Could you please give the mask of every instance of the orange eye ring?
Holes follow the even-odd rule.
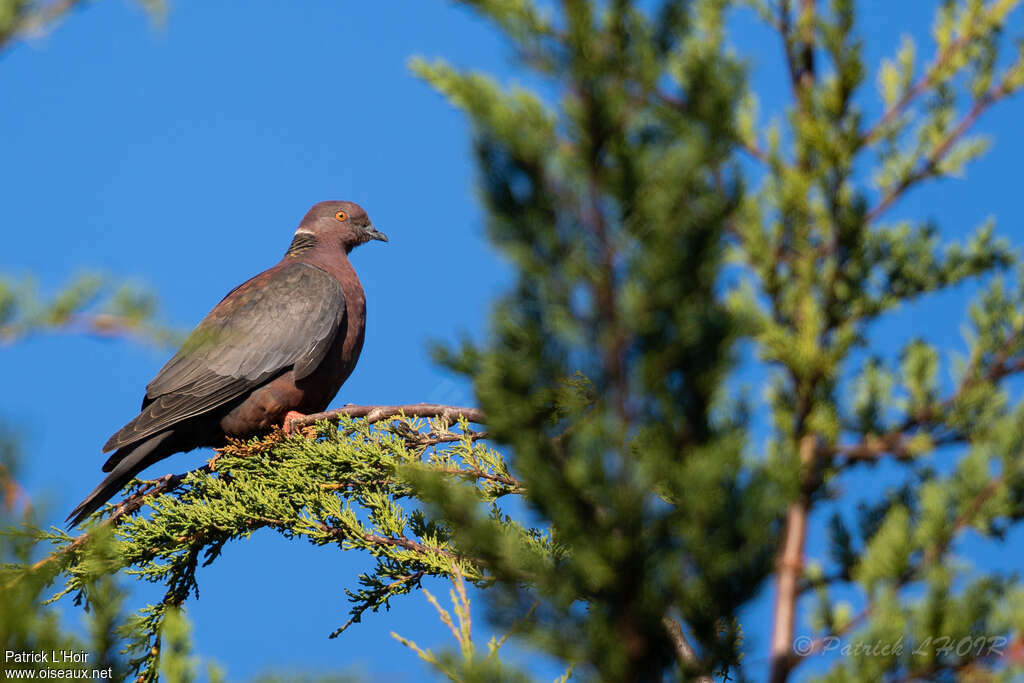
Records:
[[[348,216],[346,212],[344,211],[338,211],[335,215],[336,220],[340,221],[344,221],[347,220]]]

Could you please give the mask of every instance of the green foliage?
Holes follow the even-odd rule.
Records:
[[[0,0],[0,51],[17,41],[42,33],[49,29],[66,14],[87,3],[83,0]],[[162,17],[166,8],[163,0],[137,0],[149,15],[155,19]]]
[[[2,437],[0,444],[6,453],[2,464],[3,484],[0,488],[0,589],[0,642],[5,653],[60,653],[57,661],[50,656],[44,661],[5,656],[0,666],[4,676],[23,676],[29,671],[62,670],[67,678],[80,671],[91,677],[93,670],[101,670],[116,679],[124,677],[127,666],[119,652],[120,641],[117,632],[121,619],[122,591],[113,577],[105,560],[110,547],[100,535],[82,552],[79,573],[82,590],[95,598],[96,608],[89,612],[84,637],[74,632],[52,611],[45,607],[48,589],[60,567],[48,563],[33,566],[45,548],[39,542],[39,534],[31,525],[32,511],[16,483],[17,466],[13,456],[17,445],[8,437]],[[63,660],[63,653],[86,654],[88,659]]]
[[[205,467],[184,475],[131,483],[133,508],[146,503],[151,509],[150,516],[125,517],[125,508],[110,503],[104,510],[117,518],[108,571],[123,568],[130,575],[167,587],[163,601],[145,607],[128,619],[122,631],[134,670],[142,681],[156,680],[166,645],[167,617],[198,592],[198,569],[216,560],[230,541],[246,538],[262,528],[271,529],[290,539],[302,538],[315,545],[366,551],[377,560],[373,570],[360,575],[348,594],[351,618],[330,636],[334,637],[361,620],[365,612],[388,608],[392,599],[418,588],[424,577],[458,574],[479,587],[493,582],[483,562],[454,548],[451,527],[415,504],[411,482],[429,473],[448,478],[473,482],[472,495],[500,518],[500,500],[523,491],[522,485],[510,475],[501,455],[478,441],[481,435],[462,422],[456,432],[444,420],[396,419],[383,424],[344,418],[339,429],[325,422],[292,439],[278,432],[263,439],[229,444]],[[72,594],[92,604],[87,589],[86,549],[112,525],[99,523],[78,540],[56,528],[45,535],[58,546],[52,561],[64,564],[65,586],[53,599]],[[538,558],[551,554],[553,546],[546,533],[509,523],[504,530],[521,546],[531,547]],[[179,625],[171,623],[178,660],[175,680],[188,680],[191,676]],[[174,488],[174,495],[154,495]]]
[[[897,359],[881,348],[856,372],[872,323],[906,303],[1015,264],[1016,256],[988,222],[962,245],[944,243],[932,219],[884,224],[881,218],[904,194],[927,180],[959,175],[987,146],[967,132],[984,110],[1024,85],[1024,53],[999,56],[1014,1],[943,3],[936,16],[936,55],[921,73],[909,38],[878,72],[884,114],[871,124],[855,102],[867,79],[853,1],[823,3],[695,2],[688,5],[566,2],[552,19],[532,3],[466,2],[508,32],[523,58],[557,89],[558,107],[521,91],[506,94],[485,77],[418,61],[413,68],[467,114],[473,124],[490,237],[517,269],[517,284],[496,306],[488,339],[439,356],[473,380],[493,437],[508,445],[532,510],[550,523],[562,553],[549,568],[513,548],[485,556],[499,582],[490,594],[499,623],[536,599],[538,620],[525,637],[588,672],[613,680],[657,676],[672,664],[655,616],[681,616],[694,649],[690,672],[740,671],[734,614],[769,570],[769,546],[780,550],[779,592],[804,558],[783,556],[774,521],[789,498],[786,536],[806,530],[810,508],[831,505],[831,558],[813,561],[785,602],[812,588],[819,594],[815,620],[823,634],[904,638],[920,651],[908,656],[849,655],[832,672],[844,680],[875,680],[885,675],[924,677],[995,666],[1002,675],[1015,669],[989,652],[924,654],[940,638],[1015,637],[1015,605],[1016,582],[991,579],[954,560],[955,540],[964,529],[999,539],[1020,514],[1018,411],[999,384],[1021,370],[1023,297],[994,284],[971,311],[970,358],[954,391],[943,396],[941,354],[925,340],[912,341]],[[784,120],[758,134],[756,94],[744,90],[741,68],[723,47],[733,5],[751,5],[782,37],[794,101]],[[776,370],[767,395],[775,422],[766,452],[748,460],[747,426],[722,392],[731,342],[748,334],[761,361]],[[457,543],[481,553],[499,526],[444,487],[417,489],[455,524]],[[907,466],[907,484],[880,499],[841,488],[847,469],[891,455]],[[952,474],[941,477],[927,464],[937,446],[969,446]],[[830,596],[834,583],[859,585],[861,614]],[[787,649],[772,652],[772,678],[782,681],[800,659]],[[724,249],[741,270],[738,284],[720,297]],[[859,528],[850,529],[839,512],[859,500]],[[735,153],[752,156],[758,168],[740,177]],[[943,581],[924,601],[903,595],[908,587],[936,587]],[[792,627],[776,621],[771,628],[792,640]],[[874,161],[873,187],[859,170]],[[942,607],[948,619],[925,618]]]
[[[414,642],[392,632],[394,638],[413,651],[433,668],[446,676],[449,680],[461,683],[473,681],[488,682],[511,681],[529,681],[529,677],[502,664],[498,656],[499,649],[510,636],[511,632],[499,639],[493,637],[488,644],[488,653],[481,657],[472,639],[472,628],[471,605],[464,581],[457,567],[453,567],[452,578],[454,588],[450,594],[456,618],[451,615],[428,590],[423,589],[423,593],[438,613],[440,620],[452,633],[459,647],[461,657],[448,652],[438,655],[430,650],[424,650]],[[522,619],[527,620],[533,616],[529,611]],[[555,683],[563,682],[569,674],[565,675]]]
[[[160,679],[166,683],[190,683],[196,680],[200,662],[198,657],[192,655],[191,626],[181,609],[168,609],[164,615],[159,639],[162,655],[160,659]],[[210,663],[207,667],[207,675],[205,679],[211,683],[221,683],[224,679],[223,673],[216,664]]]
[[[612,3],[605,12],[584,1],[565,4],[562,28],[521,43],[524,58],[554,79],[562,97],[557,111],[521,92],[504,93],[492,83],[441,64],[414,63],[414,69],[468,114],[474,126],[489,235],[519,272],[514,289],[497,303],[487,343],[440,353],[445,363],[472,378],[492,436],[510,447],[532,511],[550,521],[562,552],[549,564],[508,543],[493,544],[505,525],[446,486],[417,488],[452,522],[459,546],[481,556],[500,580],[493,597],[499,622],[510,624],[537,601],[537,617],[522,632],[537,645],[610,681],[649,678],[676,666],[676,654],[663,620],[681,617],[706,650],[705,671],[729,668],[740,659],[736,611],[768,576],[780,499],[771,474],[740,456],[744,445],[742,412],[719,400],[737,327],[715,293],[725,234],[739,207],[739,187],[730,158],[743,73],[721,46],[724,3],[696,3],[686,12],[667,4],[650,17],[627,3]],[[531,23],[502,2],[469,3],[501,25]]]
[[[89,273],[78,276],[67,285],[49,298],[41,297],[32,278],[18,279],[0,277],[0,345],[9,344],[35,334],[46,332],[66,332],[104,337],[121,336],[168,346],[176,340],[175,332],[154,322],[157,306],[156,296],[136,284],[115,282],[111,278]]]
[[[877,71],[881,113],[872,119],[860,108],[870,77],[854,0],[652,2],[566,0],[555,10],[528,0],[471,0],[463,3],[498,26],[548,88],[544,97],[438,61],[413,60],[412,69],[468,115],[490,239],[514,267],[514,284],[495,304],[488,333],[436,353],[443,364],[471,379],[487,422],[487,435],[443,421],[344,419],[339,430],[323,423],[306,435],[232,443],[200,471],[131,484],[130,496],[79,540],[57,530],[43,535],[58,546],[53,558],[21,576],[32,600],[59,570],[70,593],[96,608],[95,579],[117,569],[167,588],[163,602],[140,609],[120,630],[141,680],[190,680],[195,672],[178,609],[197,591],[200,565],[215,561],[227,544],[265,528],[321,546],[371,553],[377,563],[349,588],[350,618],[333,636],[433,577],[452,578],[454,615],[426,592],[458,648],[437,653],[398,637],[438,673],[457,681],[523,680],[526,675],[502,661],[497,640],[482,654],[472,641],[468,584],[484,590],[489,618],[503,633],[565,663],[574,677],[617,680],[741,678],[766,662],[770,680],[785,681],[809,656],[846,645],[823,680],[1008,680],[1020,675],[1024,598],[1019,576],[976,568],[960,540],[998,545],[1024,516],[1024,406],[1006,385],[1024,369],[1024,276],[998,277],[1019,259],[989,221],[961,244],[949,243],[933,216],[886,222],[886,213],[909,192],[928,181],[960,175],[988,146],[970,128],[989,107],[1024,87],[1024,52],[1004,39],[1021,0],[946,0],[936,8],[932,57],[907,38]],[[870,345],[872,326],[911,303],[979,278],[985,286],[966,314],[966,358],[951,366],[924,330],[898,350]],[[781,38],[792,104],[764,127],[741,60],[729,48],[730,11],[751,7]],[[77,317],[94,294],[86,281],[35,318],[0,296],[0,331],[24,319],[60,326]],[[764,405],[737,400],[729,381],[745,348],[767,372]],[[777,608],[771,624],[740,623],[739,614],[773,577]],[[882,491],[850,483],[885,458],[899,471],[899,484]],[[749,412],[763,408],[772,421],[768,440],[753,436]],[[827,544],[808,550],[804,540],[823,520]],[[772,631],[770,657],[745,656]],[[794,636],[807,624],[809,650],[796,650]],[[102,624],[113,623],[108,611],[93,609]]]

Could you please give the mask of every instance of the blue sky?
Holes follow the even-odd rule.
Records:
[[[145,284],[159,295],[165,320],[182,329],[191,328],[230,288],[279,260],[307,206],[324,198],[357,200],[392,241],[363,246],[352,257],[368,294],[367,340],[359,365],[334,403],[473,402],[468,387],[431,365],[425,343],[483,330],[489,301],[501,290],[509,272],[483,239],[465,119],[406,69],[411,55],[434,56],[494,74],[506,82],[530,82],[491,27],[447,2],[304,2],[285,5],[264,0],[245,4],[180,0],[157,28],[133,3],[110,0],[75,13],[52,32],[0,56],[0,182],[6,191],[0,214],[6,248],[0,252],[0,274],[33,274],[48,292],[83,270],[99,270]],[[392,628],[428,647],[451,642],[420,594],[396,601],[390,615],[371,615],[336,641],[325,636],[347,619],[343,590],[369,562],[354,553],[328,553],[266,534],[233,546],[200,575],[202,598],[189,606],[198,652],[221,663],[234,681],[269,669],[315,671],[354,669],[382,681],[421,681],[427,671],[415,657],[388,636]],[[135,413],[144,387],[169,353],[124,342],[57,335],[36,337],[0,353],[0,413],[24,439],[24,484],[54,524],[99,481],[100,444]],[[962,181],[947,181],[912,195],[890,215],[937,218],[945,237],[961,237],[991,214],[999,217],[998,232],[1019,243],[1021,212],[1015,199],[1024,142],[1018,131],[1024,103],[1016,99],[985,116],[977,129],[995,136],[995,147]],[[875,327],[871,339],[894,354],[903,341],[922,332],[946,350],[962,350],[961,317],[971,286],[924,302]],[[859,2],[869,66],[894,50],[904,32],[920,39],[920,57],[930,54],[931,3]],[[787,103],[778,39],[747,18],[739,18],[732,42],[747,57],[766,119]],[[847,486],[878,490],[898,480],[895,467],[854,473]],[[768,633],[755,626],[747,628],[750,674],[765,667]],[[177,456],[153,468],[161,473],[189,469],[205,457],[199,452]],[[768,594],[750,609],[751,624],[764,623],[771,603]],[[872,90],[862,104],[872,119],[879,105]],[[810,553],[821,552],[824,536],[811,529]],[[980,552],[981,564],[1001,561],[999,549]],[[760,374],[750,370],[739,379],[756,388]],[[538,662],[533,670],[548,678],[558,672]]]

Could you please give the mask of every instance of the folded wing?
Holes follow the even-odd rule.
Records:
[[[207,412],[234,400],[289,369],[294,369],[296,380],[307,376],[319,366],[342,324],[345,313],[345,299],[339,282],[321,269],[306,263],[295,262],[262,273],[232,291],[211,311],[190,335],[181,348],[148,385],[140,414],[107,441],[104,452],[126,446],[158,433],[184,420]]]

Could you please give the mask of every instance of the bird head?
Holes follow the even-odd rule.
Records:
[[[297,248],[306,248],[316,245],[324,245],[337,244],[347,252],[360,245],[371,240],[389,241],[387,236],[375,228],[365,211],[356,203],[344,201],[326,201],[315,204],[307,213],[297,229],[290,253]]]

